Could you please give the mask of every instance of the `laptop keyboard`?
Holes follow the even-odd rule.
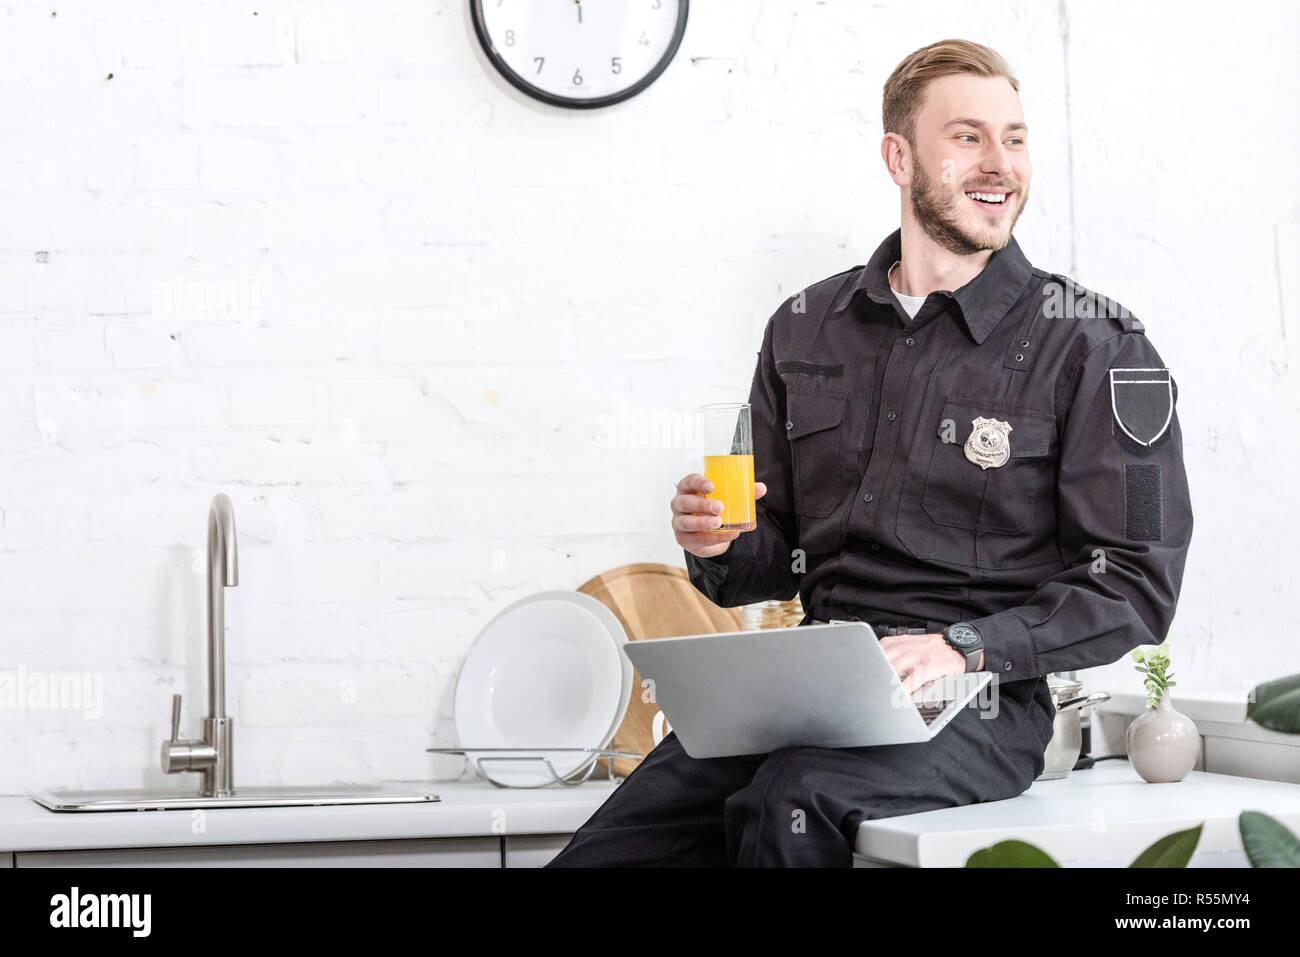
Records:
[[[932,704],[916,705],[917,709],[927,726],[931,723],[941,714],[947,709],[951,702],[941,702]]]

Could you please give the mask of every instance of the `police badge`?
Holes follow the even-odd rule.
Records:
[[[1007,422],[985,417],[978,417],[972,420],[973,429],[964,446],[965,455],[969,461],[979,465],[983,469],[1002,466],[1009,458],[1009,433],[1014,428]]]

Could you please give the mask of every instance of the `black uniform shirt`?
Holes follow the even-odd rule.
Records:
[[[887,270],[901,255],[901,229],[887,238],[866,264],[828,278],[788,298],[767,324],[751,388],[756,479],[767,484],[755,531],[743,533],[715,560],[685,554],[691,582],[717,605],[728,607],[800,595],[808,620],[837,618],[922,627],[933,633],[958,620],[971,622],[984,636],[985,666],[1005,682],[1111,663],[1138,645],[1163,641],[1174,615],[1193,525],[1173,379],[1139,322],[1121,305],[1030,265],[1013,237],[973,280],[954,292],[933,292],[910,323],[887,281]]]

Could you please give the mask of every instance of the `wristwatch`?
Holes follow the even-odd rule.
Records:
[[[946,626],[942,632],[943,637],[950,645],[964,656],[966,661],[965,671],[969,673],[977,670],[983,647],[982,637],[977,629],[967,622],[959,622]]]

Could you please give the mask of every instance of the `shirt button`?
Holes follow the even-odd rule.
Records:
[[[868,492],[864,496],[864,502],[870,503],[873,499],[873,494]]]
[[[1009,659],[1004,661],[1003,666],[1002,665],[1004,671],[1008,671],[1012,670],[1013,666],[1013,662]]]
[[[911,337],[907,337],[905,340],[905,344],[910,347],[910,346],[914,345],[914,339]]]
[[[897,418],[897,414],[893,411],[889,411],[887,414],[887,419],[892,422]]]
[[[879,550],[879,543],[872,543],[870,546],[870,551],[875,552]]]
[[[786,430],[791,430],[795,426],[791,420],[787,420],[785,423]]]

